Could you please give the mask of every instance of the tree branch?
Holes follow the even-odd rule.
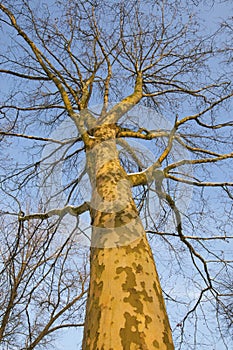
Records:
[[[4,69],[0,69],[0,73],[4,73],[9,75],[13,75],[24,79],[35,80],[40,80],[47,81],[51,80],[49,78],[44,76],[45,77],[41,76],[35,76],[24,74],[9,70]]]
[[[229,186],[233,186],[233,182],[209,182],[195,181],[179,178],[170,174],[166,174],[165,172],[165,177],[173,180],[179,182],[185,183],[191,185],[202,187],[218,187]]]
[[[61,141],[50,138],[34,136],[32,135],[28,135],[17,133],[13,133],[5,131],[0,131],[0,135],[9,136],[17,137],[22,138],[24,138],[32,140],[48,142],[51,142],[63,145],[69,143],[70,143],[75,140],[74,139],[66,141]]]
[[[80,123],[78,114],[74,112],[72,104],[68,94],[64,86],[68,86],[67,85],[62,77],[60,73],[44,55],[38,48],[35,44],[22,29],[18,24],[15,17],[12,12],[8,9],[2,4],[0,2],[0,8],[8,17],[13,27],[29,46],[34,54],[37,60],[41,67],[48,77],[55,85],[60,93],[61,96],[68,113],[68,114],[74,122],[82,136],[84,142],[87,146],[90,140],[88,135],[82,123]]]
[[[138,72],[133,93],[125,98],[120,102],[113,107],[106,115],[100,118],[99,117],[98,123],[113,124],[117,122],[123,115],[129,111],[141,100],[142,96],[142,85],[143,81],[142,74],[141,72]]]
[[[231,92],[231,93],[225,96],[224,96],[210,104],[207,108],[198,113],[194,115],[184,117],[184,118],[179,121],[177,121],[177,126],[179,126],[183,124],[188,121],[193,120],[194,120],[198,123],[203,126],[205,126],[206,125],[202,125],[198,118],[211,110],[216,106],[223,102],[224,101],[232,97],[233,96],[233,92]],[[216,127],[219,128],[219,126]]]
[[[169,136],[169,132],[164,130],[152,131],[147,130],[143,128],[139,128],[139,130],[138,131],[134,131],[130,129],[126,128],[123,128],[119,127],[119,130],[117,134],[117,138],[123,138],[121,137],[130,138],[138,138],[146,140],[151,140],[158,137],[167,137]]]
[[[23,216],[22,214],[19,214],[18,219],[20,221],[27,221],[33,219],[39,219],[43,220],[47,219],[52,216],[56,215],[62,217],[69,213],[70,215],[75,216],[81,215],[83,213],[89,210],[90,207],[88,202],[84,202],[83,204],[77,207],[68,205],[63,208],[61,208],[53,209],[45,213],[36,213]]]
[[[143,172],[130,174],[128,175],[128,179],[130,182],[132,187],[138,186],[139,185],[143,185],[147,184],[155,179],[155,181],[161,183],[164,178],[164,173],[162,170],[158,170],[159,167],[161,167],[162,162],[166,159],[172,148],[173,140],[177,129],[177,125],[175,121],[175,124],[169,135],[167,146],[159,157],[157,161],[145,170]]]
[[[213,163],[222,160],[226,159],[233,158],[233,152],[231,152],[231,153],[219,155],[218,157],[209,158],[197,159],[192,160],[190,159],[184,159],[172,164],[168,165],[164,170],[165,173],[168,173],[170,170],[183,165],[186,164],[196,164]]]

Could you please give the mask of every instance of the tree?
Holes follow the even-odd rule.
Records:
[[[228,119],[232,90],[230,60],[232,50],[225,34],[231,27],[228,19],[212,31],[202,25],[199,10],[211,10],[203,2],[183,1],[81,1],[69,0],[68,5],[60,1],[15,1],[8,0],[0,2],[1,22],[6,38],[2,46],[0,74],[8,79],[1,107],[3,125],[2,142],[12,138],[22,145],[25,153],[10,160],[4,159],[5,167],[2,171],[2,183],[7,205],[11,205],[20,225],[54,225],[54,214],[59,216],[55,236],[59,237],[67,229],[76,233],[78,243],[81,232],[87,236],[91,226],[90,277],[84,332],[83,349],[172,349],[187,346],[198,349],[201,330],[198,326],[200,318],[209,328],[209,307],[217,308],[225,299],[220,287],[221,276],[233,265],[226,248],[231,237],[229,227],[232,221],[232,183],[231,179],[232,157],[232,121]],[[173,342],[163,295],[167,298],[170,304],[181,305],[181,311],[177,320],[177,310],[173,306],[174,318],[169,317],[176,331]],[[154,257],[166,275],[162,275],[163,293],[155,266],[152,250],[163,244],[161,261]],[[189,342],[186,338],[185,327],[189,319],[197,328]],[[83,186],[89,178],[92,197],[84,199]],[[180,297],[172,291],[184,276]],[[3,322],[10,307],[2,316],[2,337],[8,337]],[[82,220],[88,212],[90,219],[85,232]],[[34,335],[29,338],[27,349],[33,349]],[[26,204],[30,209],[22,216],[20,211]],[[184,205],[193,196],[189,207]],[[216,206],[216,196],[222,205]],[[151,248],[148,242],[147,233],[151,241]],[[59,182],[64,182],[62,191]]]
[[[74,232],[70,232],[66,237],[58,239],[56,235],[57,223],[44,226],[42,222],[34,224],[32,223],[27,227],[22,223],[18,226],[1,219],[1,277],[0,281],[1,307],[1,321],[0,336],[2,349],[26,349],[43,348],[54,342],[53,332],[70,327],[79,327],[83,325],[83,307],[87,289],[88,274],[86,270],[85,260],[74,240]],[[77,250],[84,263],[83,269],[77,267]]]

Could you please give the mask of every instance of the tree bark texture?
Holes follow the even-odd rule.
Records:
[[[142,224],[139,217],[136,206],[133,200],[130,183],[127,179],[127,175],[120,163],[115,140],[115,130],[114,125],[106,125],[96,129],[94,133],[95,145],[87,153],[89,175],[92,183],[93,193],[91,206],[92,228],[92,243],[90,261],[90,284],[87,305],[83,344],[83,350],[149,350],[153,349],[168,350],[174,349],[170,328],[159,280],[151,250]]]

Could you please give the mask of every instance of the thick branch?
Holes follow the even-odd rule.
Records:
[[[172,148],[173,140],[177,129],[177,125],[175,124],[169,135],[167,146],[162,153],[156,162],[149,167],[144,171],[143,172],[130,174],[128,175],[128,179],[130,182],[132,187],[134,187],[140,185],[144,185],[154,180],[159,183],[163,181],[164,176],[164,172],[162,170],[158,170],[159,167],[161,167],[162,162],[166,159]]]
[[[121,117],[129,111],[141,100],[142,96],[142,83],[143,81],[141,72],[138,72],[135,85],[134,92],[130,95],[125,98],[120,102],[113,107],[105,116],[99,119],[98,123],[112,124],[116,123]]]
[[[69,205],[62,208],[53,209],[45,213],[38,213],[30,214],[25,216],[19,215],[19,221],[27,221],[33,219],[39,219],[43,220],[55,215],[62,217],[69,213],[71,215],[76,216],[80,215],[85,212],[89,210],[89,204],[88,202],[84,202],[83,204],[77,207],[75,206],[71,206]]]
[[[164,174],[162,170],[158,170],[158,168],[162,165],[158,162],[155,162],[154,164],[145,170],[141,172],[128,174],[127,178],[130,183],[132,187],[140,186],[141,185],[145,185],[153,181],[153,180],[158,181],[160,182],[163,178],[164,180]]]
[[[133,130],[127,128],[123,128],[119,127],[119,130],[117,134],[117,138],[123,138],[121,137],[130,138],[138,138],[146,140],[151,140],[158,137],[167,137],[169,136],[169,132],[164,130],[152,131],[146,130],[148,129],[141,128],[137,131],[133,131]]]

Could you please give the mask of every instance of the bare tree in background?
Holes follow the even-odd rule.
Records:
[[[83,326],[83,314],[86,294],[88,275],[85,266],[85,255],[81,253],[80,249],[74,241],[74,232],[70,233],[65,238],[58,240],[56,236],[57,224],[47,224],[45,228],[42,222],[35,224],[31,223],[26,227],[21,223],[18,228],[12,223],[1,221],[1,272],[0,289],[1,299],[0,303],[1,317],[0,339],[2,349],[23,349],[46,348],[50,343],[54,344],[54,332],[63,329]],[[77,261],[77,253],[84,265],[82,270]]]
[[[232,267],[232,178],[233,154],[231,102],[232,93],[232,49],[231,45],[232,25],[230,18],[223,18],[218,26],[213,19],[211,28],[205,27],[203,19],[217,12],[203,2],[185,1],[66,1],[15,1],[7,0],[0,3],[0,23],[2,31],[0,73],[2,78],[0,103],[2,159],[0,166],[1,184],[1,287],[0,340],[5,348],[33,349],[45,346],[53,340],[58,329],[83,325],[83,301],[88,273],[85,260],[86,244],[90,245],[90,276],[82,349],[125,349],[211,349],[221,338],[221,345],[230,350],[232,342],[227,338],[222,321],[222,310],[229,310],[228,298],[233,295],[222,284]],[[232,312],[225,312],[228,322],[232,325]],[[158,277],[154,259],[159,271]]]

